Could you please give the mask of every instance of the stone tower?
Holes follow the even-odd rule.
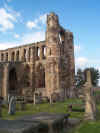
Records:
[[[49,96],[53,94],[54,92],[58,92],[61,87],[60,88],[60,84],[59,80],[60,82],[59,76],[60,78],[60,49],[59,40],[60,42],[59,37],[59,25],[58,16],[53,13],[51,13],[51,14],[47,16],[47,27],[46,36],[47,52],[47,64],[45,65],[47,65],[46,69],[47,67],[46,74],[46,81],[47,95]]]
[[[73,96],[72,91],[73,91],[74,79],[74,56],[73,39],[73,35],[71,32],[67,31],[60,26],[58,17],[56,14],[52,13],[51,14],[47,16],[47,25],[46,38],[47,52],[47,56],[46,73],[46,81],[47,95],[49,96],[53,94],[53,93],[57,93],[62,97]]]

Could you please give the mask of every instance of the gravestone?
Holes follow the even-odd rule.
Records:
[[[16,110],[16,104],[15,97],[13,95],[10,99],[9,104],[9,109],[8,114],[13,115],[15,114]]]
[[[96,113],[97,111],[95,101],[93,94],[93,89],[91,88],[93,88],[91,80],[91,73],[89,69],[86,74],[87,78],[87,80],[84,86],[84,90],[85,100],[85,114],[84,119],[87,120],[95,120],[96,118]]]
[[[0,96],[0,118],[2,115],[2,98]]]
[[[20,103],[21,107],[21,111],[25,111],[26,107],[24,102],[22,102]]]

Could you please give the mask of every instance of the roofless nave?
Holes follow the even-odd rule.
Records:
[[[48,97],[54,94],[58,94],[56,95],[61,98],[73,95],[74,74],[74,68],[75,70],[74,61],[74,52],[73,39],[73,35],[71,31],[66,30],[60,26],[58,16],[54,13],[50,13],[47,17],[47,25],[45,41],[40,42],[22,46],[13,48],[10,48],[6,50],[1,50],[0,53],[0,95],[5,98],[7,98],[8,94],[13,93],[17,95],[32,95],[32,91],[36,88],[39,95],[46,96]]]

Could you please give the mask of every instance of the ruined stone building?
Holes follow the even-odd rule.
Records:
[[[55,93],[59,95],[57,96],[65,97],[73,95],[74,89],[73,91],[74,77],[74,68],[75,70],[74,63],[74,54],[73,37],[73,33],[67,30],[65,30],[61,25],[60,27],[58,16],[54,13],[50,13],[47,17],[47,27],[45,37],[45,41],[29,44],[17,47],[11,48],[9,48],[5,50],[0,50],[0,95],[5,98],[7,98],[8,94],[24,95],[30,95],[36,90],[40,95],[49,97],[51,95]]]

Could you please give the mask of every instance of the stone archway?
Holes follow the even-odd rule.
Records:
[[[8,83],[9,83],[8,93],[15,93],[17,90],[17,77],[16,70],[17,69],[13,68],[9,71]]]
[[[45,69],[43,65],[41,64],[39,64],[36,69],[36,88],[45,88]]]

